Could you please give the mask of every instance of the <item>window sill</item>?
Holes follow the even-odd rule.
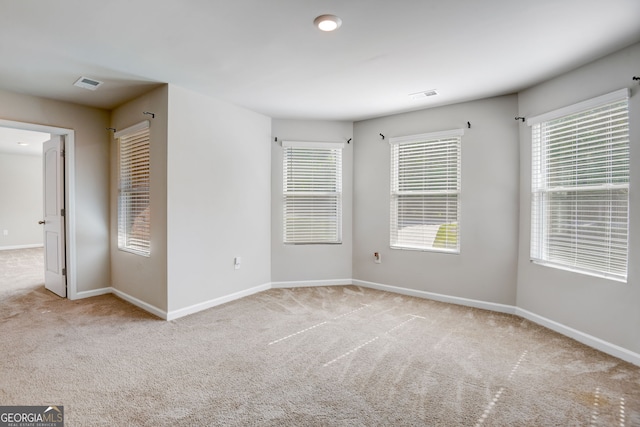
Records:
[[[449,250],[445,249],[427,248],[409,247],[399,246],[395,246],[391,245],[389,249],[398,250],[412,251],[423,252],[427,252],[447,254],[457,255],[461,254],[459,250]]]
[[[333,245],[342,245],[342,242],[284,242],[284,245]]]
[[[597,272],[575,268],[554,263],[540,260],[536,260],[530,259],[531,263],[543,266],[585,275],[618,282],[627,284],[627,277],[623,277]]]
[[[118,250],[124,252],[130,253],[136,255],[145,257],[149,258],[150,256],[150,252],[146,252],[138,251],[132,249],[124,248],[119,247]]]

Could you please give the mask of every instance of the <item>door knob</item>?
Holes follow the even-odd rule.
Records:
[[[45,222],[44,220],[43,220],[41,221],[40,221],[37,223],[41,225],[46,223]]]

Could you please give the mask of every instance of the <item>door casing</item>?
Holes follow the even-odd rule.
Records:
[[[67,298],[71,300],[78,299],[77,284],[77,256],[76,237],[75,182],[75,130],[64,128],[0,119],[0,126],[4,127],[48,133],[54,135],[59,135],[64,136],[65,142],[64,171],[64,192],[65,198],[64,203],[65,215],[64,219],[65,239],[66,274],[67,284]]]

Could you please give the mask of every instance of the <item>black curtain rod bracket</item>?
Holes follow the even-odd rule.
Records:
[[[521,120],[524,124],[525,120],[525,117],[521,117],[519,116],[514,118],[516,119],[514,120]]]
[[[640,84],[640,76],[633,76],[632,80],[635,81],[639,81]]]
[[[110,127],[106,128],[106,130],[111,131],[115,133],[117,131],[116,128],[113,128]]]
[[[379,133],[379,134],[384,141],[385,137],[382,133]]]
[[[350,138],[347,140],[347,144],[351,144],[350,143],[352,140],[352,138]]]
[[[154,120],[155,116],[155,113],[146,111],[142,113],[145,115],[151,115]]]
[[[467,125],[469,129],[471,128],[471,124],[468,120],[467,122]]]

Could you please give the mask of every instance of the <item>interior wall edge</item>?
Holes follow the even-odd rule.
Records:
[[[560,334],[573,339],[585,345],[640,367],[640,354],[572,328],[516,306],[507,305],[438,294],[417,290],[392,286],[383,284],[353,279],[353,284],[364,287],[405,295],[465,306],[483,309],[491,311],[515,315],[552,330]]]
[[[27,249],[36,248],[43,248],[45,244],[39,243],[41,244],[26,244],[22,245],[4,246],[0,246],[0,251],[7,250]]]
[[[173,320],[192,314],[223,304],[261,292],[271,288],[271,283],[266,283],[261,285],[260,285],[224,296],[216,298],[189,306],[184,308],[167,312],[164,318],[167,320]]]
[[[366,288],[458,305],[487,310],[500,313],[511,314],[552,330],[562,335],[575,340],[585,345],[640,367],[640,354],[564,325],[519,307],[457,297],[354,279],[333,280],[274,282],[265,283],[245,290],[176,310],[167,312],[140,300],[112,287],[92,290],[78,293],[75,299],[79,299],[102,295],[110,293],[164,320],[171,321],[242,298],[271,289],[277,289],[301,287],[354,285]]]
[[[529,311],[515,306],[515,315],[552,330],[588,346],[640,367],[640,354],[582,332]]]
[[[142,309],[164,320],[168,320],[168,316],[166,311],[132,296],[122,291],[112,287],[113,288],[109,288],[112,294]]]
[[[83,299],[109,294],[114,294],[113,289],[115,288],[109,287],[106,287],[87,291],[77,292],[73,298],[68,298],[71,300],[76,300]]]
[[[364,287],[374,289],[410,296],[437,301],[487,310],[509,314],[515,314],[515,306],[459,297],[406,288],[366,281],[353,279],[353,284]]]
[[[353,285],[353,279],[332,279],[330,280],[314,280],[292,281],[288,281],[272,282],[271,285],[272,288],[287,288],[306,287],[329,286],[338,286]]]

